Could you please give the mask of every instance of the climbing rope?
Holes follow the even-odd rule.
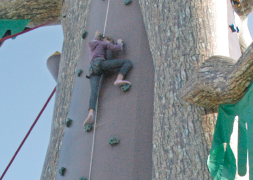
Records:
[[[27,29],[21,32],[8,36],[0,39],[0,42],[2,42],[8,39],[19,36],[20,35],[26,33],[30,31],[38,28],[52,23],[56,21],[57,20],[54,20],[50,21],[46,23],[40,25],[33,28]]]
[[[107,23],[107,19],[109,10],[110,0],[108,0],[108,2],[107,9],[105,22],[104,27],[103,36],[105,36],[105,32]]]
[[[93,159],[94,148],[95,138],[96,127],[97,117],[98,100],[99,95],[102,82],[103,77],[102,75],[99,83],[99,87],[97,88],[99,88],[97,97],[96,106],[95,117],[94,128],[93,139],[92,143],[91,158],[90,163],[89,174],[89,178],[88,180],[92,179],[91,178],[92,167]],[[103,36],[105,36],[105,32],[107,23],[107,19],[109,10],[110,0],[108,0],[107,10],[106,15],[104,27],[103,34]]]
[[[27,134],[26,135],[18,148],[15,153],[8,165],[0,178],[0,180],[2,180],[4,176],[14,160],[16,156],[20,150],[27,138],[31,132],[33,128],[37,122],[44,110],[48,104],[50,100],[54,94],[56,90],[56,86],[53,91],[47,100],[45,104],[40,112],[32,125],[29,130]]]
[[[91,179],[91,173],[92,169],[93,157],[94,150],[95,136],[96,128],[97,116],[98,100],[100,92],[102,82],[103,78],[103,76],[101,76],[99,84],[97,97],[96,104],[95,118],[94,127],[93,139],[92,143],[91,158],[90,162],[89,175],[89,180]]]

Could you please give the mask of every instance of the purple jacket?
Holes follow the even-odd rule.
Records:
[[[92,63],[94,59],[99,59],[97,58],[105,59],[106,51],[108,49],[114,51],[122,51],[123,49],[123,44],[121,43],[116,44],[116,45],[109,43],[105,41],[97,40],[96,36],[92,41],[88,43],[90,54],[90,62]]]

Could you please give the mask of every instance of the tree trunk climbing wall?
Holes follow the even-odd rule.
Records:
[[[98,101],[97,118],[97,124],[91,173],[91,179],[116,180],[152,179],[152,147],[153,107],[154,85],[154,69],[148,41],[138,1],[135,1],[128,5],[124,5],[124,1],[111,1],[109,5],[105,35],[109,35],[116,40],[119,38],[123,39],[125,45],[123,52],[117,54],[114,58],[130,59],[133,63],[133,67],[129,72],[126,78],[133,84],[129,92],[121,92],[119,88],[114,86],[113,83],[117,76],[117,72],[109,76],[104,76]],[[90,132],[85,132],[82,124],[87,116],[90,92],[90,88],[89,79],[87,79],[89,64],[89,53],[87,43],[93,39],[96,30],[103,32],[107,10],[108,1],[92,1],[90,7],[86,27],[88,34],[82,45],[82,50],[77,68],[84,71],[75,81],[68,117],[73,120],[70,126],[65,129],[57,170],[56,179],[77,179],[83,177],[88,179],[90,167],[92,143],[94,130]],[[119,144],[112,146],[108,144],[111,137],[115,137],[121,140]],[[67,169],[63,177],[58,172],[63,167]]]

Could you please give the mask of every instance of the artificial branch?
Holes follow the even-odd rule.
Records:
[[[237,62],[233,59],[223,56],[213,56],[206,60],[197,71],[189,81],[181,88],[178,95],[184,100],[192,104],[196,104],[200,106],[204,107],[208,109],[213,109],[217,110],[218,104],[231,104],[236,103],[243,97],[251,83],[253,79],[253,42],[242,55]]]

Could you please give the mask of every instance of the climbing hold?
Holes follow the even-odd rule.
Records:
[[[87,132],[91,131],[92,129],[92,125],[88,123],[84,126],[84,130]]]
[[[82,36],[83,39],[85,39],[87,35],[87,31],[85,30],[84,29]]]
[[[67,16],[65,15],[62,17],[65,18]]]
[[[84,176],[80,178],[78,179],[80,180],[87,180]]]
[[[229,26],[232,31],[232,32],[236,32],[237,31],[235,27],[234,22],[231,26],[230,24]]]
[[[115,145],[119,143],[120,141],[118,138],[114,137],[110,139],[108,143],[108,144],[113,145]]]
[[[80,77],[83,71],[84,70],[79,69],[78,71],[77,69],[77,76]]]
[[[238,26],[236,27],[237,33],[239,33],[239,27]]]
[[[64,176],[65,172],[66,172],[66,168],[64,167],[63,167],[59,170],[59,174],[62,176]]]
[[[126,92],[130,90],[131,86],[131,84],[127,84],[129,83],[125,84],[121,86],[121,90],[122,92]]]
[[[69,127],[70,127],[70,126],[72,122],[72,121],[69,117],[66,122],[66,126]]]
[[[124,5],[127,5],[131,3],[133,1],[131,0],[126,0],[124,3]]]

